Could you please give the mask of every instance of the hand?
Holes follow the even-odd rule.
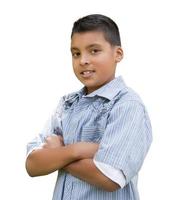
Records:
[[[79,159],[92,158],[93,158],[95,153],[97,152],[99,145],[100,144],[88,142],[79,142],[74,144],[73,144],[77,155]]]
[[[60,136],[54,134],[50,136],[49,136],[45,139],[45,143],[43,144],[43,148],[55,148],[59,147],[64,146],[64,143],[63,138],[64,137]]]

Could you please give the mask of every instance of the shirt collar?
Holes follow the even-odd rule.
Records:
[[[121,90],[124,93],[128,92],[127,91],[127,87],[124,82],[121,76],[119,76],[115,78],[114,79],[98,89],[93,92],[89,94],[84,96],[85,88],[86,87],[81,88],[83,89],[79,91],[79,93],[83,93],[83,96],[86,97],[91,97],[98,96],[106,98],[110,100],[112,100]]]

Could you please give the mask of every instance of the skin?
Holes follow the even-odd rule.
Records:
[[[64,147],[63,138],[60,136],[52,135],[47,138],[44,144],[42,149],[36,150],[31,153],[28,157],[26,161],[26,167],[27,171],[30,176],[36,176],[45,175],[53,172],[57,170],[62,169],[66,171],[72,175],[91,184],[101,188],[107,191],[111,192],[119,189],[119,185],[114,182],[108,178],[102,173],[100,171],[93,162],[93,158],[98,149],[98,144],[93,143],[81,142],[65,146]],[[116,65],[123,57],[123,51],[121,47],[117,46],[112,46],[109,42],[105,40],[103,33],[98,31],[79,33],[74,33],[74,34],[71,40],[71,48],[73,68],[74,72],[76,76],[85,86],[87,95],[91,93],[104,85],[114,79],[115,75]],[[81,73],[89,70],[91,71],[90,75],[85,76]]]
[[[65,146],[64,147],[62,136],[53,135],[51,136],[50,136],[46,139],[44,144],[41,149],[34,150],[27,158],[26,161],[26,169],[29,175],[32,177],[50,174],[51,173],[57,170],[62,169],[67,165],[75,161],[88,158],[92,158],[97,150],[98,148],[98,144],[85,142],[81,142]]]
[[[73,65],[73,69],[76,76],[86,87],[88,94],[96,90],[105,84],[113,80],[115,76],[116,64],[122,60],[123,56],[123,49],[119,46],[113,46],[105,40],[103,33],[98,31],[93,32],[75,33],[72,38],[71,43],[72,61]],[[95,71],[92,76],[88,78],[84,78],[81,74],[81,72],[86,70],[93,70]]]

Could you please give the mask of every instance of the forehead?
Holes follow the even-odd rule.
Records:
[[[109,42],[107,42],[104,36],[104,33],[100,31],[88,31],[90,32],[74,33],[71,39],[71,48],[85,48],[89,46],[95,45],[104,46],[108,46],[106,45],[110,46]]]

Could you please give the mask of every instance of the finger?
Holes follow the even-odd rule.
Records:
[[[49,135],[48,137],[45,138],[45,142],[47,142],[51,139]]]
[[[47,148],[48,144],[47,146],[47,143],[44,143],[42,146],[42,148]]]
[[[46,139],[48,141],[52,139],[53,138],[59,137],[57,136],[53,134],[54,135],[47,136]]]
[[[61,140],[63,140],[63,137],[59,135],[58,138]]]

